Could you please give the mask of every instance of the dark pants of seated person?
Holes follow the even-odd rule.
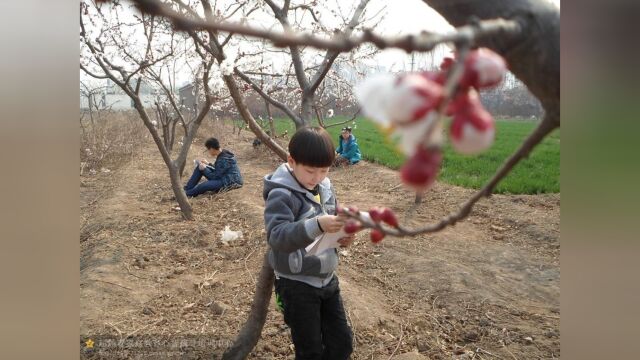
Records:
[[[222,181],[217,179],[211,180],[210,175],[211,170],[207,168],[204,170],[200,170],[198,166],[196,166],[193,173],[191,177],[187,183],[184,188],[185,192],[188,197],[194,197],[209,191],[215,192],[219,192],[224,187]],[[203,176],[208,180],[200,183],[199,182]]]

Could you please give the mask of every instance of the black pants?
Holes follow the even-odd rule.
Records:
[[[295,347],[296,360],[309,359],[329,359],[333,360],[348,359],[352,351],[352,345],[353,337],[352,332],[348,324],[340,293],[338,278],[334,275],[333,279],[324,288],[316,288],[303,282],[282,278],[275,280],[275,289],[281,299],[284,306],[284,320],[291,330],[292,340]]]

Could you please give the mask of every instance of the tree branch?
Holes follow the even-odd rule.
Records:
[[[350,119],[340,122],[324,126],[325,129],[335,126],[337,126],[342,125],[347,123],[352,122],[356,119],[357,115],[361,112],[361,108],[358,108],[358,109],[353,115]]]
[[[308,89],[305,89],[306,92],[313,94],[317,88],[324,79],[340,52],[329,50],[325,55],[320,67],[314,76]],[[360,18],[370,0],[362,0],[355,10],[353,15],[347,27],[341,36],[350,37],[353,31],[360,21]]]
[[[548,113],[543,120],[538,126],[527,138],[523,143],[505,162],[485,185],[462,205],[457,212],[451,214],[443,218],[436,223],[412,229],[400,224],[397,228],[391,228],[385,225],[371,223],[364,220],[359,213],[349,210],[344,211],[347,216],[359,220],[365,228],[376,228],[388,235],[397,236],[415,236],[421,234],[437,232],[449,226],[455,225],[459,221],[467,217],[471,212],[475,204],[481,199],[491,195],[495,187],[513,168],[517,163],[529,155],[533,148],[543,140],[550,132],[559,127],[559,113]]]
[[[142,11],[162,16],[172,21],[179,30],[203,30],[227,32],[271,41],[276,47],[305,46],[341,52],[347,52],[365,43],[371,43],[379,49],[396,48],[404,50],[408,52],[415,51],[423,52],[432,50],[436,45],[443,43],[457,43],[463,41],[478,41],[503,35],[506,38],[512,39],[516,36],[521,34],[523,27],[519,21],[501,19],[483,20],[474,25],[461,26],[455,32],[444,34],[438,34],[423,32],[417,34],[394,37],[385,37],[366,30],[361,35],[348,37],[339,34],[327,39],[305,34],[299,34],[289,31],[277,32],[233,22],[219,22],[212,19],[208,21],[200,18],[187,18],[157,0],[132,0],[139,6]]]
[[[486,19],[501,18],[519,19],[522,30],[519,37],[499,36],[485,36],[477,38],[475,42],[478,46],[485,46],[505,57],[512,73],[516,75],[541,102],[548,113],[560,108],[560,12],[558,7],[550,1],[542,0],[466,0],[462,3],[458,1],[444,0],[422,0],[428,5],[439,13],[453,26],[460,26],[467,23],[472,19],[480,19],[478,23],[484,23]]]
[[[237,68],[233,68],[236,75],[237,75],[250,85],[255,91],[267,101],[284,112],[288,116],[297,124],[303,122],[289,107],[273,98],[266,93],[254,82],[245,74]]]
[[[84,65],[80,64],[80,68],[88,75],[94,78],[99,79],[109,79],[109,76],[105,75],[99,75],[92,72],[87,69]]]

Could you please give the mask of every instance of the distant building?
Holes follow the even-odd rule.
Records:
[[[189,83],[178,89],[178,93],[180,101],[180,105],[182,106],[184,111],[196,112],[198,108],[198,100],[196,95],[197,93],[197,84]]]
[[[123,110],[130,110],[134,108],[133,100],[117,85],[112,80],[107,80],[107,85],[105,89],[93,93],[90,98],[85,94],[81,94],[80,105],[81,109],[87,109],[90,103],[95,104],[100,109]],[[140,86],[139,96],[144,107],[147,108],[153,107],[157,93],[149,83],[143,80]]]

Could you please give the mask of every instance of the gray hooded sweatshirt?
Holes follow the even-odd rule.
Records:
[[[338,262],[337,250],[332,248],[315,255],[306,256],[305,248],[323,233],[319,227],[316,217],[327,214],[335,215],[336,209],[336,200],[329,179],[325,178],[319,185],[320,204],[315,200],[313,195],[299,184],[285,163],[279,166],[273,174],[265,176],[263,194],[265,201],[265,207],[264,216],[268,243],[270,247],[268,256],[269,262],[277,276],[300,281],[319,288],[327,285],[332,278]]]

